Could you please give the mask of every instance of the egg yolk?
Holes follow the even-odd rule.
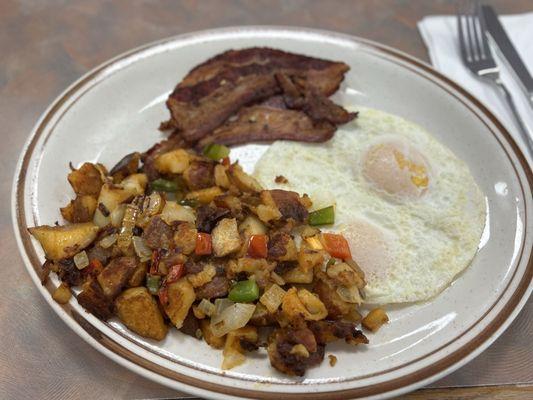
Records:
[[[370,148],[367,152],[363,161],[363,174],[366,180],[373,184],[376,189],[383,191],[391,195],[395,195],[405,197],[419,197],[423,195],[429,186],[430,182],[427,163],[423,156],[418,151],[408,144],[392,143],[381,143]]]

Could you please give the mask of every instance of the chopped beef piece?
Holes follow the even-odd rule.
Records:
[[[295,192],[277,189],[268,191],[283,217],[286,219],[291,218],[299,222],[303,222],[307,219],[308,213],[306,208],[300,200],[300,196]]]
[[[292,261],[287,261],[285,262],[277,262],[274,272],[279,275],[283,275],[287,272],[297,267],[299,263]]]
[[[310,367],[320,364],[323,360],[325,347],[324,344],[317,344],[312,331],[305,326],[305,324],[300,324],[300,326],[275,329],[269,337],[267,350],[272,366],[280,371],[289,375],[303,376],[306,370]]]
[[[228,294],[230,286],[230,281],[226,277],[222,276],[215,276],[210,282],[196,289],[197,299],[210,299],[222,297],[226,296]]]
[[[286,258],[291,249],[294,245],[292,237],[288,234],[284,233],[273,233],[269,238],[267,246],[268,250],[268,258],[270,259],[284,261],[288,261]],[[290,245],[292,241],[292,246]]]
[[[290,140],[308,142],[323,142],[329,140],[336,130],[336,126],[326,121],[314,122],[311,118],[301,111],[279,109],[258,105],[241,109],[237,115],[226,123],[198,142],[197,148],[201,148],[211,143],[217,143],[227,145],[233,145],[251,142],[270,142],[276,140]]]
[[[240,339],[239,343],[242,349],[245,351],[249,352],[257,350],[259,347],[257,343],[252,342],[245,339]]]
[[[67,284],[71,287],[78,286],[83,282],[83,276],[82,272],[76,266],[73,259],[65,259],[61,260],[57,263],[58,269],[57,273],[61,281],[65,282]]]
[[[113,303],[110,298],[106,297],[101,287],[96,280],[89,278],[84,284],[81,291],[77,297],[78,303],[88,311],[100,319],[105,320],[109,319],[113,314]]]
[[[117,296],[133,274],[137,267],[137,262],[135,257],[120,257],[112,259],[110,263],[97,275],[97,280],[101,287],[105,296],[109,298],[113,298]]]
[[[356,329],[356,324],[348,322],[324,320],[322,321],[310,321],[308,325],[315,336],[316,339],[319,344],[323,344],[340,339],[344,339],[347,343],[355,345],[360,344],[365,344],[369,343],[367,338],[360,330]]]
[[[183,333],[193,337],[197,339],[200,339],[198,332],[200,328],[199,320],[195,317],[191,307],[184,321],[182,326],[179,330]]]
[[[215,185],[214,170],[215,163],[204,161],[193,161],[185,171],[183,176],[190,190],[197,190],[206,188],[211,187]]]
[[[185,274],[195,274],[199,273],[204,269],[205,263],[196,261],[193,261],[192,259],[188,259],[184,265],[185,269]]]
[[[197,229],[201,232],[210,233],[221,219],[228,217],[232,214],[227,208],[208,206],[210,205],[204,205],[196,208],[196,225]]]
[[[162,248],[165,249],[169,249],[173,240],[173,231],[171,227],[167,224],[158,216],[152,218],[146,227],[143,233],[143,237],[146,241],[147,245],[152,249]]]

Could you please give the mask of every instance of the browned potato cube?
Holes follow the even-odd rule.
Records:
[[[193,287],[187,278],[182,278],[176,282],[168,285],[168,304],[163,304],[163,307],[166,313],[174,325],[179,329],[181,328],[186,317],[190,309],[196,298],[196,295]]]
[[[389,321],[388,316],[382,308],[375,308],[368,313],[362,320],[362,326],[367,329],[375,333],[381,326]]]
[[[61,283],[56,289],[53,294],[52,296],[55,301],[60,304],[67,304],[70,299],[72,295],[70,290],[68,286],[63,283]]]
[[[236,185],[238,189],[244,192],[258,192],[262,190],[262,187],[256,179],[244,172],[241,166],[237,164],[234,164],[229,167],[228,174],[232,183]]]
[[[212,243],[214,255],[217,257],[223,257],[240,249],[242,242],[238,230],[236,219],[223,218],[212,231]]]
[[[39,241],[48,259],[53,260],[59,260],[71,257],[87,247],[95,240],[99,227],[91,222],[86,223],[73,224],[65,226],[49,226],[45,225],[29,228],[29,232]]]
[[[173,239],[176,246],[183,254],[188,255],[192,253],[195,249],[196,244],[197,230],[194,224],[185,222],[178,225],[175,233]]]
[[[190,192],[184,197],[190,200],[194,200],[202,204],[207,204],[214,200],[214,198],[222,194],[222,190],[217,186],[211,187]]]
[[[200,322],[200,328],[202,332],[203,337],[208,344],[210,346],[216,349],[220,349],[224,346],[226,339],[226,335],[218,337],[214,335],[211,328],[211,324],[209,319],[201,319]]]
[[[230,332],[228,332],[223,351],[223,357],[222,369],[231,369],[244,363],[246,359],[244,354],[245,350],[242,346],[242,343],[246,343],[253,347],[254,347],[258,340],[257,328],[252,326],[246,326]]]
[[[129,287],[137,287],[142,285],[145,279],[147,271],[147,264],[144,262],[138,264],[138,265],[129,279],[127,283],[128,288]]]
[[[177,149],[160,155],[155,159],[155,167],[160,173],[167,174],[180,174],[184,172],[189,165],[190,161],[190,156],[185,149]]]
[[[116,312],[121,321],[132,331],[144,337],[160,340],[164,339],[167,333],[167,327],[159,310],[157,303],[145,287],[126,289],[115,301]]]
[[[97,201],[95,197],[88,195],[81,195],[83,196],[78,196],[67,205],[67,206],[60,209],[62,215],[64,219],[72,223],[79,223],[92,221],[94,213],[96,209],[97,205]]]
[[[80,168],[69,173],[68,180],[74,191],[77,195],[91,195],[96,196],[99,194],[102,184],[103,184],[100,172],[94,164],[90,163],[84,163]]]

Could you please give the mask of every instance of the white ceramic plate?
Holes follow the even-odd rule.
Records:
[[[49,107],[36,126],[22,154],[15,177],[13,200],[13,222],[20,249],[27,268],[37,286],[56,313],[78,334],[97,349],[131,370],[168,386],[204,397],[223,398],[247,397],[254,398],[383,398],[411,390],[443,376],[472,359],[500,335],[520,310],[531,291],[533,227],[532,174],[516,145],[496,118],[482,105],[462,89],[424,64],[402,53],[372,42],[335,33],[283,28],[249,27],[193,33],[158,42],[124,54],[93,70],[71,86]],[[339,358],[334,368],[325,361],[320,367],[309,370],[304,380],[289,378],[273,371],[263,351],[240,367],[226,372],[220,371],[221,353],[194,339],[173,330],[162,343],[145,340],[129,332],[118,322],[103,323],[85,312],[73,298],[65,307],[55,303],[49,294],[57,284],[55,278],[42,287],[39,276],[44,253],[25,231],[27,226],[50,224],[60,219],[58,207],[66,204],[72,193],[65,178],[69,162],[99,161],[110,167],[124,155],[134,150],[143,151],[163,136],[156,128],[168,115],[164,102],[169,92],[190,68],[209,57],[229,48],[267,46],[345,62],[352,67],[335,99],[344,104],[357,104],[381,109],[396,114],[420,124],[467,162],[475,178],[486,196],[489,217],[479,252],[471,266],[443,293],[430,302],[387,308],[392,322],[375,334],[369,335],[370,345],[355,349],[339,344],[330,345],[326,350]],[[258,146],[244,146],[235,151],[250,169],[261,150]]]

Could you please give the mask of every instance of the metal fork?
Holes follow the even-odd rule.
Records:
[[[533,142],[528,128],[518,111],[514,101],[509,91],[500,78],[500,70],[493,57],[487,38],[483,18],[480,17],[480,6],[476,3],[473,8],[473,12],[458,12],[457,17],[460,51],[463,62],[467,68],[481,79],[493,85],[497,90],[500,96],[504,99],[513,115],[530,156],[533,158]]]

